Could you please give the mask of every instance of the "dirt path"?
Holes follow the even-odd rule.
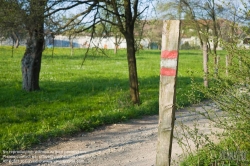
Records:
[[[28,158],[28,156],[33,157],[32,162],[29,161],[29,165],[37,165],[40,161],[41,165],[46,165],[45,162],[49,163],[48,165],[66,165],[70,166],[74,165],[99,166],[153,166],[155,163],[156,154],[157,134],[158,116],[148,116],[138,120],[131,120],[125,123],[111,125],[99,128],[93,132],[87,133],[80,133],[77,137],[69,138],[48,144],[49,143],[43,145],[36,150],[22,154]],[[195,113],[189,113],[186,108],[178,111],[176,114],[176,124],[178,127],[180,121],[191,128],[195,118],[197,117]],[[181,148],[179,146],[176,139],[173,140],[172,160],[178,161],[183,153]],[[199,120],[200,131],[204,133],[209,133],[213,128],[209,124],[207,120],[200,117]],[[202,106],[196,106],[195,109],[202,110]],[[45,164],[41,164],[42,160]],[[172,165],[179,165],[177,163]],[[193,144],[191,148],[194,148]]]

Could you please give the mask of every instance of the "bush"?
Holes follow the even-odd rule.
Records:
[[[192,85],[202,93],[214,103],[214,109],[208,108],[203,112],[195,112],[198,114],[213,122],[214,126],[224,131],[218,133],[214,132],[210,133],[214,136],[216,136],[219,141],[217,144],[213,143],[209,136],[204,134],[199,134],[198,127],[191,130],[190,128],[184,127],[183,128],[189,136],[188,137],[192,138],[197,148],[195,153],[191,152],[189,156],[182,163],[182,165],[212,165],[216,163],[219,165],[250,165],[250,90],[250,57],[249,59],[250,51],[245,49],[241,49],[236,47],[225,47],[231,58],[230,66],[228,68],[224,67],[220,67],[220,70],[227,70],[227,74],[221,74],[214,76],[213,72],[209,77],[211,86],[210,88],[205,88],[194,85]],[[211,69],[215,67],[214,66],[210,66]],[[216,109],[220,111],[213,111]]]

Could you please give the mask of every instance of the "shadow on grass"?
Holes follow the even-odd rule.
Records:
[[[1,87],[0,98],[1,107],[24,106],[35,105],[37,104],[59,102],[57,101],[65,102],[73,100],[74,98],[89,97],[96,97],[103,98],[106,94],[111,95],[116,95],[122,96],[122,94],[127,95],[129,94],[129,82],[127,79],[111,78],[101,78],[85,77],[69,82],[61,82],[45,81],[41,81],[40,84],[41,90],[33,92],[26,92],[21,89],[21,82],[18,82],[19,85],[17,87],[17,82],[0,82],[0,85],[6,85]],[[139,79],[139,89],[141,93],[141,97],[145,98],[144,94],[149,96],[152,94],[151,98],[158,100],[158,96],[159,86],[159,76],[154,76],[150,77],[144,78]],[[178,77],[177,82],[177,99],[191,91],[191,85],[192,79],[189,77]],[[202,78],[193,78],[194,81],[198,83],[202,83]],[[182,105],[181,103],[187,103],[187,101],[177,101]]]
[[[194,52],[194,50],[180,50],[179,54],[180,52],[180,56],[183,55],[189,54],[187,55],[191,56],[200,56],[198,55],[202,56],[202,52],[198,50]]]
[[[158,114],[159,110],[158,96],[159,96],[159,76],[154,76],[140,79],[140,88],[142,104],[139,106],[134,106],[130,103],[128,86],[129,84],[127,79],[109,78],[92,78],[86,77],[70,82],[55,82],[41,81],[42,90],[28,93],[9,85],[13,84],[13,82],[0,82],[0,84],[8,85],[1,87],[0,96],[0,124],[3,124],[3,132],[9,134],[5,137],[3,133],[0,141],[0,152],[3,150],[16,150],[28,147],[37,143],[45,141],[49,138],[53,138],[65,135],[71,135],[80,131],[90,131],[99,126],[109,124],[116,123],[134,118],[139,118],[145,115],[154,115]],[[181,99],[185,104],[187,98],[180,96],[185,93],[181,87],[188,92],[187,88],[191,89],[184,84],[191,84],[191,79],[187,77],[179,77],[178,81],[180,85],[177,85],[177,101]],[[120,98],[118,102],[116,98]],[[85,102],[91,102],[89,104]]]
[[[146,55],[155,55],[160,57],[161,51],[159,50],[143,50],[139,51],[139,55],[138,53],[139,57],[141,54],[141,56]]]
[[[76,60],[80,60],[85,58],[87,49],[74,49],[73,54],[72,56],[70,48],[66,49],[67,48],[59,50],[57,49],[55,50],[53,56],[52,55],[52,50],[48,49],[43,52],[43,58],[45,59],[49,59],[62,60],[67,59]],[[107,59],[118,58],[122,57],[126,58],[126,50],[119,50],[115,55],[113,50],[102,50],[90,49],[87,54],[86,60],[99,59]]]

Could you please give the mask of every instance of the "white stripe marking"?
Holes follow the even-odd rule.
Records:
[[[177,59],[161,59],[161,68],[164,67],[165,68],[169,68],[176,69],[177,65]]]

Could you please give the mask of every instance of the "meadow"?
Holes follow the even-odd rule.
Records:
[[[25,48],[21,47],[15,50],[12,58],[11,47],[2,47],[0,49],[0,153],[3,150],[14,150],[27,149],[49,139],[64,136],[71,135],[80,131],[90,131],[98,126],[107,124],[116,123],[133,118],[138,118],[145,115],[153,115],[158,114],[159,77],[160,63],[160,50],[141,50],[137,55],[137,64],[141,102],[140,106],[131,105],[129,93],[128,71],[126,55],[126,50],[119,50],[117,54],[113,54],[113,50],[105,50],[106,56],[95,50],[90,50],[85,62],[82,64],[86,50],[82,49],[75,49],[74,54],[70,56],[70,48],[55,48],[53,56],[52,49],[47,49],[43,52],[42,65],[40,75],[40,91],[30,92],[26,92],[22,90],[21,60]],[[180,107],[186,106],[203,98],[202,94],[196,93],[190,84],[193,82],[202,85],[203,81],[202,64],[202,53],[198,50],[190,50],[186,51],[180,51],[177,87],[177,106]]]

